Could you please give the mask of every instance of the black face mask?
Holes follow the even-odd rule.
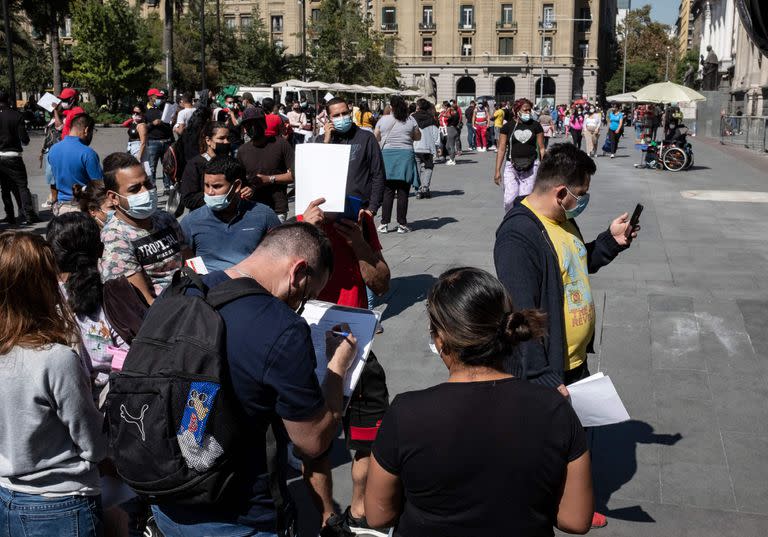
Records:
[[[231,143],[216,143],[215,145],[214,152],[216,156],[227,156],[231,154]]]

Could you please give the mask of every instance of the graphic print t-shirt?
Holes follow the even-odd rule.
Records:
[[[550,239],[556,250],[563,282],[565,330],[568,353],[564,369],[568,371],[580,366],[586,359],[587,347],[595,331],[595,308],[588,275],[587,254],[585,245],[575,225],[569,220],[563,223],[556,222],[538,213],[531,207],[526,199],[522,203],[531,210],[542,223]]]
[[[543,129],[539,122],[531,120],[529,123],[511,121],[504,124],[500,132],[508,136],[508,159],[519,157],[534,157],[537,153],[537,134],[543,133]]]
[[[101,276],[103,281],[117,278],[121,276],[129,277],[143,270],[152,282],[156,296],[170,283],[173,273],[184,266],[181,251],[189,246],[178,223],[174,217],[165,211],[158,210],[151,218],[152,225],[150,230],[135,227],[117,218],[113,218],[104,228],[101,234],[104,250],[100,263]]]

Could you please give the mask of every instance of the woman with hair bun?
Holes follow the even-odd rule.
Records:
[[[570,533],[587,533],[592,520],[593,498],[589,456],[584,431],[568,400],[557,391],[520,380],[504,372],[503,363],[519,343],[545,335],[546,315],[534,310],[515,311],[503,286],[493,275],[476,268],[459,268],[443,273],[429,294],[427,308],[433,352],[439,355],[450,374],[447,382],[422,390],[397,395],[385,416],[374,444],[366,488],[365,511],[369,527],[395,527],[394,537],[475,537],[479,535],[513,535],[517,537],[553,536],[553,526]]]

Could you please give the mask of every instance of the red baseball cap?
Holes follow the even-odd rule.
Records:
[[[72,88],[64,88],[61,92],[58,98],[62,100],[68,100],[78,95],[78,91],[76,89]]]
[[[159,89],[155,88],[151,88],[147,93],[147,96],[154,96],[163,97],[165,96],[165,92]]]

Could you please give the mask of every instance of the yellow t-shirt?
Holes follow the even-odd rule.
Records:
[[[587,347],[595,331],[595,308],[588,275],[587,254],[585,245],[575,225],[569,220],[562,224],[535,212],[526,198],[522,203],[532,211],[542,223],[557,253],[564,290],[564,305],[565,335],[568,354],[564,370],[569,371],[583,364],[586,359]]]
[[[370,111],[363,114],[359,111],[355,114],[355,123],[360,127],[364,127],[373,128],[374,126],[373,119],[373,115]]]
[[[499,109],[494,112],[493,116],[494,126],[499,128],[503,126],[504,112],[502,109]]]

